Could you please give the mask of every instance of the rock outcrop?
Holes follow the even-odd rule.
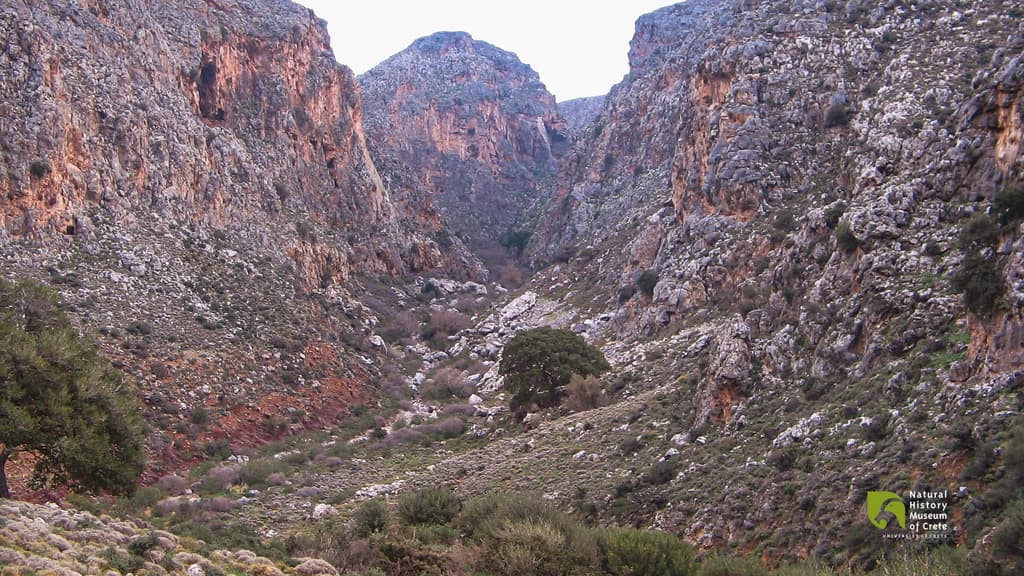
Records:
[[[373,154],[388,180],[396,199],[411,206],[438,207],[450,231],[477,248],[493,245],[500,236],[516,228],[545,192],[554,175],[558,159],[568,148],[568,135],[553,99],[532,69],[510,53],[460,32],[441,32],[415,41],[412,45],[359,77],[366,115],[365,123]]]
[[[409,220],[391,197],[367,151],[358,86],[352,72],[334,61],[324,25],[311,11],[290,2],[115,0],[78,2],[14,0],[0,6],[0,264],[6,276],[39,276],[60,288],[83,329],[98,332],[109,355],[142,383],[150,418],[158,430],[150,446],[159,459],[187,461],[202,454],[198,447],[211,440],[247,444],[305,426],[324,427],[366,397],[362,385],[377,369],[367,341],[377,316],[355,300],[355,279],[436,270],[469,277],[476,266],[457,243],[438,244],[429,215]],[[210,412],[209,425],[188,424],[191,414]]]

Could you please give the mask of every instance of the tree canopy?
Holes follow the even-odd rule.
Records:
[[[611,367],[599,349],[590,345],[580,336],[569,330],[543,327],[518,333],[504,348],[498,371],[505,377],[505,386],[513,395],[511,406],[517,410],[535,403],[539,408],[556,405],[573,375],[587,376],[599,374]]]
[[[61,309],[55,292],[36,282],[24,281],[12,284],[0,279],[0,497],[10,497],[5,468],[8,458],[19,451],[34,455],[34,481],[41,486],[61,484],[88,491],[132,492],[143,467],[144,423],[137,392],[111,364],[99,354],[94,343],[78,335]]]

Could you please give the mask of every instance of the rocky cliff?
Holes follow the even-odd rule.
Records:
[[[438,206],[452,232],[479,248],[493,244],[500,236],[519,226],[523,217],[546,192],[556,170],[558,158],[566,151],[569,139],[553,98],[530,67],[520,62],[515,55],[459,32],[442,32],[423,38],[359,77],[372,153],[390,181],[396,198],[414,204]]]
[[[963,3],[767,2],[692,0],[641,17],[630,48],[631,73],[610,94],[593,127],[564,162],[541,230],[530,247],[536,262],[560,264],[541,273],[543,286],[575,286],[561,293],[565,322],[619,352],[622,369],[639,375],[652,366],[667,396],[684,389],[686,416],[668,421],[683,457],[671,490],[649,489],[655,501],[705,493],[690,504],[651,505],[638,515],[707,545],[748,545],[788,500],[805,498],[810,511],[821,505],[849,511],[845,522],[824,512],[793,524],[806,551],[827,551],[843,531],[855,531],[861,486],[883,486],[908,473],[914,486],[957,486],[973,476],[962,468],[971,454],[948,449],[948,435],[965,426],[974,443],[998,441],[1019,404],[1021,304],[1019,219],[1009,216],[1024,168],[1019,144],[1023,29],[1010,2]],[[626,342],[651,342],[644,354],[619,348]],[[775,466],[770,485],[749,470]],[[978,522],[985,499],[966,505]],[[710,479],[732,477],[721,490]],[[811,528],[834,521],[829,534]],[[778,490],[788,481],[796,496]],[[974,543],[978,531],[958,536]]]
[[[215,438],[244,443],[295,427],[327,423],[359,397],[374,361],[355,354],[373,349],[366,342],[374,317],[351,296],[354,278],[440,269],[469,275],[473,264],[457,255],[458,245],[437,246],[430,215],[408,220],[394,203],[368,154],[355,75],[334,61],[323,22],[306,9],[285,1],[244,2],[199,0],[183,2],[101,0],[77,3],[24,1],[5,2],[0,10],[0,165],[0,251],[6,276],[39,275],[62,288],[84,328],[100,332],[110,355],[143,382],[152,421],[168,433],[153,442],[171,458],[192,458],[191,446]]]

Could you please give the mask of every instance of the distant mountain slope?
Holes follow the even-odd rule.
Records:
[[[461,32],[442,32],[423,38],[359,77],[365,111],[365,122],[373,154],[400,201],[437,205],[451,229],[477,247],[491,245],[503,234],[511,230],[545,193],[553,179],[559,157],[566,151],[569,139],[552,97],[529,66],[520,62],[516,56]]]
[[[594,96],[590,97],[578,98],[558,103],[559,114],[565,119],[568,132],[575,138],[582,136],[584,130],[590,126],[600,113],[605,101],[605,96]]]

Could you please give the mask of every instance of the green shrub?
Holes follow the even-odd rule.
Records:
[[[842,200],[831,205],[825,209],[824,213],[826,224],[829,228],[835,228],[843,214],[844,214],[847,208],[846,204]]]
[[[827,110],[825,118],[825,128],[830,128],[840,126],[845,126],[849,124],[850,116],[850,110],[845,104],[837,103],[834,104]]]
[[[156,534],[152,533],[148,533],[143,535],[137,536],[130,541],[127,546],[128,553],[135,556],[144,557],[147,552],[158,545],[158,538]]]
[[[958,237],[958,247],[965,252],[976,252],[988,247],[993,247],[997,244],[1000,232],[998,225],[990,217],[979,213],[971,216],[964,224]]]
[[[128,574],[133,573],[142,568],[145,562],[144,558],[138,555],[126,553],[113,547],[109,547],[102,552],[101,556],[104,561],[107,568],[116,572],[123,574]]]
[[[747,557],[733,557],[716,554],[707,558],[702,562],[698,574],[701,576],[767,576],[768,572],[758,560]]]
[[[602,557],[596,533],[542,499],[528,495],[492,493],[469,500],[455,521],[456,526],[471,539],[486,548],[480,568],[489,573],[510,576],[524,574],[551,575],[598,573]]]
[[[38,178],[42,178],[49,174],[52,170],[50,164],[44,160],[36,160],[31,163],[29,168],[31,176]]]
[[[890,413],[886,411],[882,411],[872,416],[869,422],[861,426],[860,431],[863,439],[870,442],[876,442],[884,439],[887,435],[891,417]]]
[[[190,422],[195,425],[201,427],[205,427],[209,422],[209,414],[205,407],[199,406],[190,411]]]
[[[503,523],[494,533],[488,560],[483,568],[493,568],[502,576],[534,575],[541,576],[560,576],[568,574],[591,573],[587,568],[595,569],[599,561],[599,549],[592,533],[578,526],[568,532],[553,524],[538,520],[524,520]]]
[[[1013,430],[1011,437],[1003,448],[1003,462],[1004,476],[1007,481],[1013,483],[1018,486],[1024,484],[1024,417],[1018,417],[1018,420]]]
[[[386,529],[389,519],[389,514],[385,501],[378,499],[372,499],[364,502],[355,512],[353,522],[353,527],[356,534],[362,537],[366,537],[372,534],[384,531]]]
[[[611,574],[625,576],[687,576],[694,574],[693,549],[686,543],[669,533],[629,528],[618,528],[605,530],[600,541],[607,565]]]
[[[451,521],[459,511],[460,503],[457,497],[450,491],[434,487],[428,487],[404,494],[399,498],[398,514],[402,522],[407,525],[417,525],[428,524],[443,525]]]
[[[459,539],[459,532],[454,528],[448,525],[420,525],[415,531],[415,536],[418,541],[425,545],[440,545],[449,546],[454,544]]]
[[[964,260],[952,279],[952,284],[954,288],[963,294],[965,304],[970,311],[978,316],[985,317],[990,315],[998,308],[1003,288],[1003,278],[992,259],[979,254],[970,254]]]
[[[239,471],[238,481],[249,486],[265,486],[268,477],[276,473],[283,473],[288,469],[288,465],[281,460],[273,458],[260,458],[251,460],[243,465]]]
[[[634,285],[626,285],[628,286],[621,287],[618,292],[617,298],[620,305],[625,303],[629,300],[635,295],[637,291],[637,287]]]
[[[997,194],[993,203],[1002,223],[1007,224],[1018,221],[1024,217],[1024,183],[1020,182],[1004,186]]]
[[[667,483],[674,479],[677,473],[678,464],[675,459],[668,459],[654,464],[648,471],[644,478],[647,483],[653,485],[658,485]]]
[[[839,247],[848,253],[853,251],[860,245],[860,241],[854,235],[848,222],[840,222],[835,229],[835,236]]]
[[[153,506],[159,501],[167,496],[166,492],[162,489],[156,486],[150,486],[137,489],[127,500],[124,504],[131,510],[137,512],[143,511]]]
[[[443,249],[450,249],[454,243],[451,233],[447,228],[443,228],[434,233],[434,238],[439,247]]]
[[[992,551],[994,558],[1008,567],[1012,573],[1019,573],[1015,570],[1024,570],[1024,498],[1019,498],[1007,508],[1002,520],[995,528],[992,533]]]
[[[898,554],[882,559],[871,573],[882,574],[886,576],[916,576],[920,575],[937,576],[980,576],[993,573],[967,566],[962,549],[941,546],[930,550],[926,553],[912,553]]]
[[[466,502],[455,521],[456,527],[470,538],[479,541],[488,541],[493,540],[498,529],[506,523],[529,521],[547,523],[558,527],[563,531],[570,531],[578,523],[570,517],[539,497],[518,493],[489,493],[471,499]]]
[[[501,245],[518,256],[522,254],[527,246],[531,237],[531,232],[523,230],[511,230],[502,235],[500,242]]]
[[[370,541],[375,544],[381,558],[377,567],[390,576],[441,576],[447,573],[445,569],[446,559],[438,552],[429,549],[417,540],[406,537],[391,537],[383,535]]]
[[[653,296],[654,289],[659,280],[658,272],[652,269],[648,269],[641,274],[636,281],[636,285],[639,290],[649,298]]]

